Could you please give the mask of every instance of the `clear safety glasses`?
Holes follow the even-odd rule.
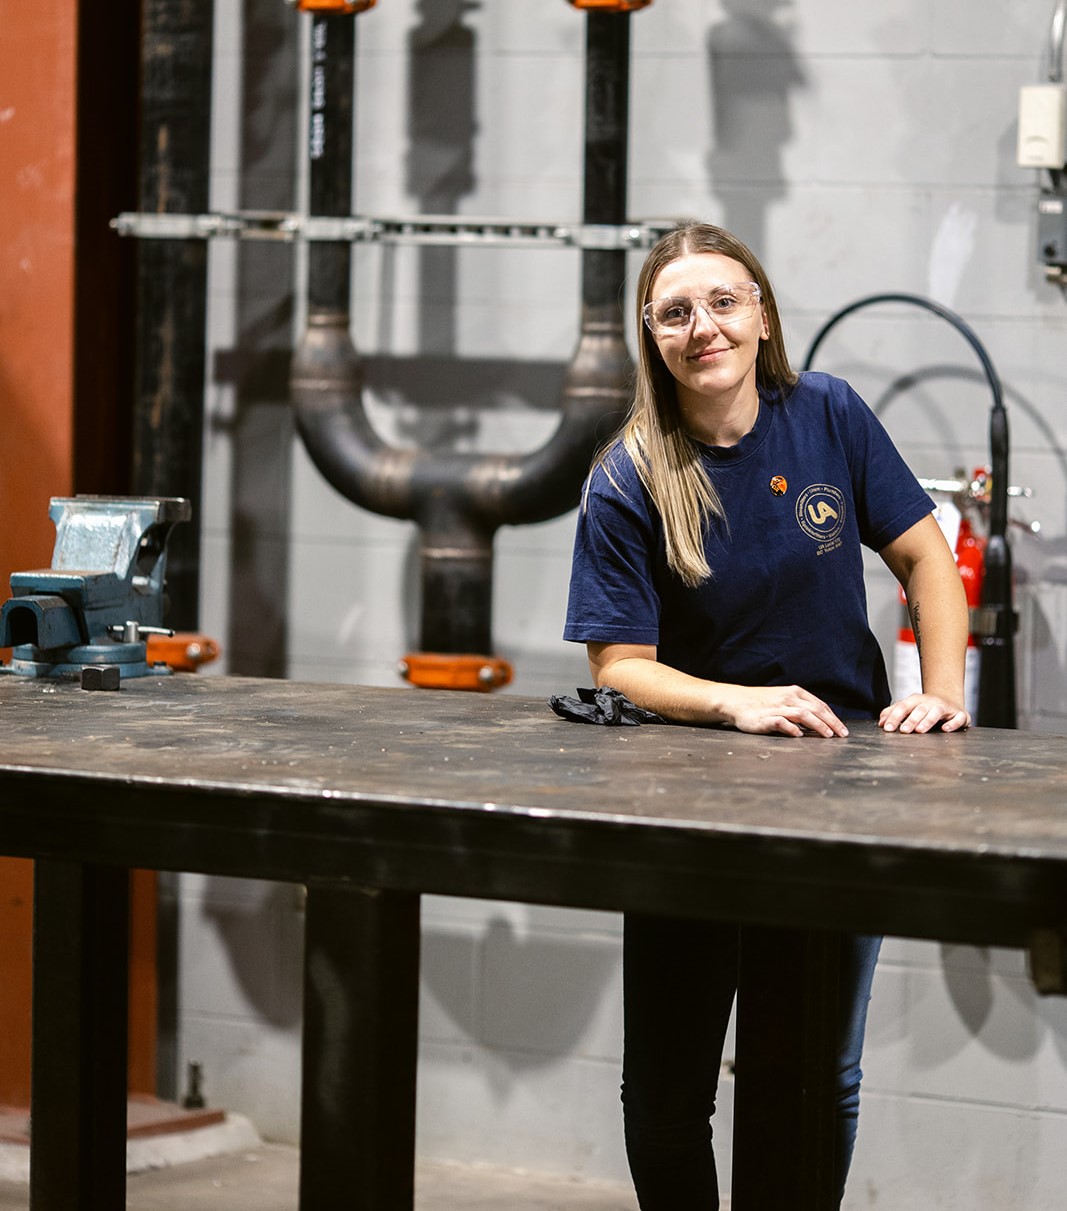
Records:
[[[750,317],[761,299],[760,287],[754,281],[725,285],[702,297],[666,297],[651,301],[643,307],[643,320],[654,336],[678,335],[688,330],[699,306],[717,326],[728,325]]]

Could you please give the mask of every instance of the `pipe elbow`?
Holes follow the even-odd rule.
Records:
[[[294,351],[290,380],[291,397],[298,430],[309,455],[327,482],[353,503],[381,514],[410,520],[414,514],[412,491],[414,452],[391,449],[374,431],[362,403],[363,366],[350,337],[347,312],[311,316],[304,335]]]
[[[581,335],[562,387],[560,403],[561,421],[546,444],[499,470],[501,520],[509,525],[536,522],[558,517],[578,504],[582,486],[596,452],[614,436],[625,419],[631,398],[633,369],[620,321],[594,319],[584,321]]]

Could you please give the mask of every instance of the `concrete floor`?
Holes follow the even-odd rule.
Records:
[[[296,1148],[261,1143],[254,1148],[206,1160],[199,1160],[130,1175],[127,1180],[127,1211],[297,1211],[298,1155]],[[417,1167],[415,1211],[636,1211],[636,1201],[628,1186],[585,1183],[471,1167],[427,1164]],[[0,1211],[26,1211],[29,1204],[27,1187],[23,1182],[0,1182]]]

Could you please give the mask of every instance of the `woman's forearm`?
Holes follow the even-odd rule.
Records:
[[[905,594],[919,655],[923,692],[962,702],[965,659],[968,631],[968,611],[965,593],[959,573],[951,559],[927,558],[917,562],[906,581]]]
[[[614,687],[641,707],[652,710],[675,722],[699,724],[726,724],[747,732],[762,733],[777,732],[795,737],[809,731],[828,737],[848,735],[847,728],[826,703],[799,686],[749,687],[700,679],[658,662],[655,648],[636,645],[589,644],[590,669],[597,685]]]

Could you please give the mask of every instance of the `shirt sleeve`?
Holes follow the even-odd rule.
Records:
[[[599,465],[592,473],[578,513],[564,638],[569,641],[658,645],[659,639],[660,601],[653,576],[660,526],[653,506],[627,459],[630,475],[623,475],[618,456],[611,476]]]
[[[932,499],[919,483],[874,412],[851,387],[847,387],[849,443],[853,490],[861,539],[870,548],[878,552],[932,511],[935,507]]]

